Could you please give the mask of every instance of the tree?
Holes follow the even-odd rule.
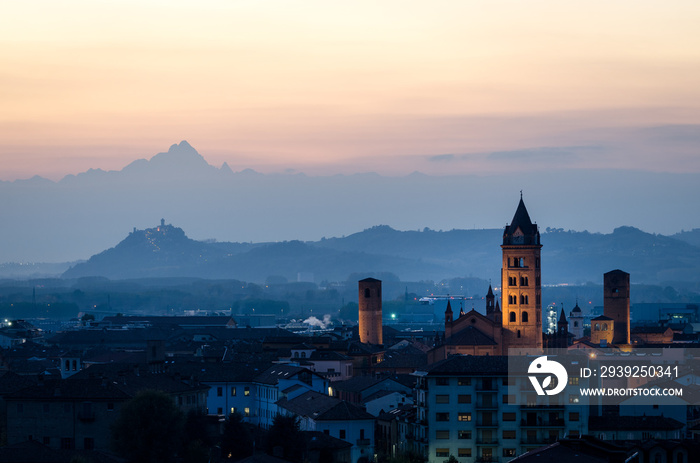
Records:
[[[111,429],[112,444],[115,452],[134,463],[156,463],[170,461],[177,452],[183,440],[184,415],[178,408],[170,396],[160,391],[142,391],[132,399],[124,403]]]
[[[283,458],[293,462],[301,462],[303,457],[304,447],[300,432],[300,425],[297,417],[291,416],[278,415],[273,418],[273,423],[268,432],[267,451],[269,454]],[[275,448],[282,449],[283,455],[275,455]]]
[[[444,460],[443,463],[459,463],[457,459],[454,455],[450,455],[448,459]]]
[[[253,437],[247,425],[243,421],[243,416],[237,412],[229,415],[224,425],[221,444],[221,452],[222,458],[231,461],[236,461],[252,455],[254,451]]]

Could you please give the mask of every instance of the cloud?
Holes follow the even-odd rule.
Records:
[[[584,160],[584,155],[587,153],[602,151],[604,147],[593,145],[587,146],[544,147],[492,152],[488,155],[488,159],[495,161],[506,161],[510,162],[517,161],[558,163],[559,164],[566,164]]]
[[[455,160],[455,155],[453,154],[442,154],[438,155],[435,155],[427,157],[429,161],[434,162],[450,162]]]

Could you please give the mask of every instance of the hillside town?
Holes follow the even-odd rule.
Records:
[[[600,314],[585,312],[577,304],[569,311],[543,308],[541,282],[546,260],[537,224],[532,221],[521,197],[512,220],[503,230],[501,281],[484,288],[484,308],[467,308],[461,299],[447,295],[439,300],[444,306],[444,321],[433,330],[400,330],[384,323],[382,281],[371,276],[357,281],[357,323],[303,331],[259,317],[243,320],[230,314],[177,316],[119,315],[84,317],[78,323],[49,333],[25,320],[8,321],[0,331],[0,462],[93,462],[153,461],[311,463],[427,462],[431,463],[532,462],[691,463],[700,455],[700,374],[695,363],[699,346],[696,307],[666,309],[657,325],[633,326],[630,305],[631,273],[615,268],[602,275],[604,305]],[[554,360],[568,378],[563,381],[555,369],[536,380],[531,368]],[[583,397],[582,388],[627,391],[614,397]],[[638,389],[681,392],[672,397],[651,393],[643,398],[628,391]]]

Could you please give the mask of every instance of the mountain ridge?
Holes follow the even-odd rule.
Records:
[[[162,277],[232,278],[237,280],[262,282],[272,275],[280,275],[294,282],[298,274],[313,274],[316,280],[344,281],[351,274],[374,272],[391,273],[403,281],[436,280],[466,276],[497,280],[500,276],[500,246],[502,229],[436,231],[428,229],[421,231],[399,231],[385,225],[376,226],[342,238],[331,238],[305,242],[297,240],[277,242],[243,243],[208,243],[190,239],[181,228],[162,223],[157,227],[134,231],[116,245],[67,270],[61,277],[72,278],[99,276],[115,279]],[[630,272],[635,283],[660,283],[664,281],[693,281],[700,278],[700,248],[675,238],[647,233],[633,227],[619,227],[609,234],[555,230],[542,233],[543,284],[559,284],[598,281],[607,270],[618,268]]]

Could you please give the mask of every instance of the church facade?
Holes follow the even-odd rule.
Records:
[[[455,319],[449,300],[445,314],[445,338],[428,353],[428,362],[435,362],[456,354],[475,355],[508,355],[510,349],[543,349],[541,294],[541,249],[540,236],[537,225],[533,223],[521,197],[513,219],[504,229],[502,246],[501,291],[501,301],[496,301],[491,285],[486,296],[486,316],[473,309],[466,313],[462,312]]]

